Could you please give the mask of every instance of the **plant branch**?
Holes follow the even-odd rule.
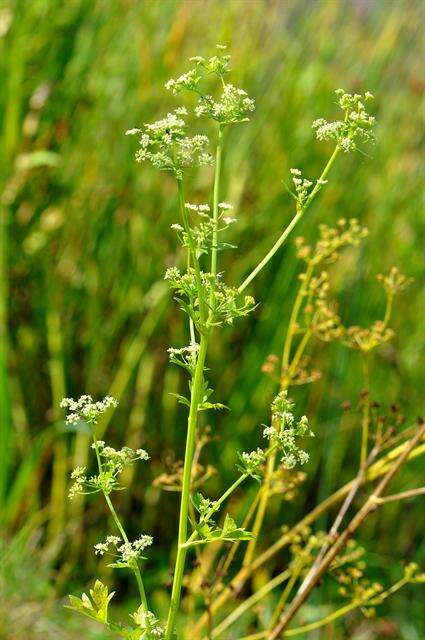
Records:
[[[253,281],[258,274],[267,264],[285,242],[308,208],[320,189],[321,189],[321,183],[327,176],[340,150],[338,146],[336,146],[333,153],[322,172],[315,186],[308,197],[303,207],[299,209],[296,214],[269,251],[238,288],[238,291],[241,292]]]
[[[144,611],[148,613],[149,609],[147,599],[139,566],[138,565],[136,560],[131,566],[131,570],[133,571],[138,587],[142,606]],[[129,543],[128,537],[109,496],[105,491],[102,491],[107,505],[117,528],[124,542]],[[103,470],[102,463],[99,452],[98,443],[95,435],[93,432],[93,438],[94,446],[99,472],[101,474]]]
[[[267,562],[289,543],[294,535],[317,520],[320,516],[342,500],[351,490],[357,478],[355,478],[340,488],[318,505],[293,527],[282,535],[278,540],[256,558],[250,566],[242,567],[233,578],[230,583],[215,599],[212,605],[212,610],[215,614],[234,594],[239,592],[252,573]],[[367,472],[364,481],[374,480],[384,475],[391,466],[392,461],[400,455],[408,446],[409,442],[405,442],[391,450],[379,460],[373,464]],[[411,449],[408,454],[409,459],[425,454],[425,442]],[[201,617],[194,629],[195,633],[204,627],[206,622],[205,617]]]
[[[408,458],[409,454],[420,441],[425,432],[425,423],[418,428],[416,435],[410,441],[399,456],[390,467],[381,480],[374,491],[368,498],[361,509],[357,513],[350,522],[327,553],[316,570],[314,575],[310,579],[308,585],[304,585],[303,591],[300,589],[292,602],[270,635],[268,640],[275,640],[278,638],[306,600],[314,587],[327,570],[332,562],[340,551],[344,548],[347,542],[355,533],[369,514],[377,508],[378,504],[376,500],[380,498],[387,487],[402,465]]]
[[[408,499],[414,497],[425,494],[425,487],[420,487],[395,494],[379,498],[375,498],[376,504],[383,504],[404,499]]]

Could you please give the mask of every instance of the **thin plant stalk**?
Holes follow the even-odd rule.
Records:
[[[136,560],[131,563],[131,568],[135,576],[139,591],[142,606],[145,613],[149,611],[146,595],[140,570]],[[117,528],[121,536],[125,543],[129,543],[129,540],[124,528],[117,514],[109,495],[104,491],[102,491],[107,505]],[[93,441],[98,467],[100,473],[102,473],[102,463],[99,452],[98,442],[94,433],[93,436]]]
[[[218,137],[215,164],[215,170],[213,194],[213,232],[212,239],[211,262],[211,273],[216,275],[217,271],[218,234],[219,214],[219,210],[218,206],[219,202],[219,195],[221,172],[222,155],[223,135],[223,127],[219,124],[218,131]]]
[[[289,363],[294,329],[301,306],[306,285],[311,277],[314,267],[310,262],[305,279],[299,289],[293,307],[287,332],[282,355],[280,383],[280,391],[288,389],[294,372],[312,334],[312,331],[307,331],[302,340],[289,367]],[[253,530],[254,537],[248,545],[243,561],[243,566],[248,566],[251,564],[259,534],[265,515],[270,495],[270,491],[271,481],[275,466],[276,456],[272,454],[267,460],[266,472],[264,478],[263,485],[260,490],[260,500],[254,523]]]
[[[165,636],[165,640],[169,640],[172,635],[179,606],[187,548],[185,547],[187,535],[188,514],[190,495],[192,464],[196,435],[198,409],[203,383],[203,376],[208,343],[208,337],[202,334],[193,380],[189,413],[183,474],[183,478],[181,499],[179,520],[178,543],[170,605]]]
[[[267,264],[285,242],[293,230],[300,221],[309,206],[321,187],[321,181],[325,180],[340,150],[338,146],[336,146],[322,173],[315,186],[308,197],[303,207],[298,210],[296,214],[269,251],[246,278],[238,288],[238,292],[242,292],[255,278]]]

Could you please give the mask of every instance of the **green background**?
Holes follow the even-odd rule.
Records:
[[[32,0],[0,4],[1,273],[0,352],[1,453],[0,492],[7,542],[3,567],[8,583],[0,608],[1,639],[80,638],[82,621],[61,614],[60,600],[71,589],[79,593],[97,571],[91,546],[103,536],[108,522],[100,501],[69,505],[65,499],[69,470],[87,454],[86,436],[65,434],[58,403],[62,395],[117,395],[121,404],[107,427],[108,443],[146,446],[153,460],[129,480],[132,490],[118,499],[132,532],[152,532],[157,541],[145,572],[159,609],[164,605],[171,544],[176,533],[177,496],[154,488],[151,480],[164,470],[166,461],[183,455],[186,413],[169,393],[183,392],[186,384],[178,369],[167,365],[166,347],[186,344],[184,323],[163,282],[164,269],[174,261],[175,237],[169,226],[178,220],[175,185],[171,177],[134,162],[135,140],[124,136],[125,130],[157,118],[180,103],[162,88],[166,80],[187,70],[187,57],[212,53],[217,42],[228,44],[232,59],[232,80],[255,98],[257,108],[250,123],[233,128],[225,142],[222,199],[232,202],[239,220],[228,239],[239,247],[223,255],[221,266],[230,282],[238,284],[272,244],[291,215],[292,203],[284,188],[290,167],[300,167],[308,177],[318,176],[331,148],[314,140],[311,124],[316,117],[336,118],[334,88],[374,93],[377,143],[363,155],[339,157],[326,187],[303,222],[299,232],[314,241],[318,222],[334,223],[341,217],[358,217],[371,233],[359,249],[347,251],[331,274],[344,323],[366,325],[383,316],[384,296],[374,276],[396,265],[415,280],[396,302],[392,324],[397,337],[376,354],[371,391],[385,414],[396,401],[410,424],[420,412],[424,383],[420,360],[423,353],[423,181],[424,3],[414,0],[302,1],[247,0],[137,1]],[[210,375],[218,399],[232,410],[207,417],[218,439],[208,447],[219,472],[207,487],[211,494],[233,479],[236,451],[255,447],[276,386],[260,370],[269,353],[280,353],[300,268],[292,241],[274,257],[251,288],[259,309],[214,340],[209,359]],[[311,352],[314,366],[322,370],[322,380],[292,392],[300,411],[310,416],[317,437],[310,449],[309,480],[294,504],[285,507],[272,503],[273,523],[289,522],[355,474],[359,442],[357,402],[362,385],[359,355],[340,346],[315,343]],[[419,500],[389,506],[362,528],[361,539],[368,551],[372,573],[386,584],[398,579],[400,559],[425,558],[420,526],[423,515]],[[360,614],[314,638],[402,638],[420,640],[423,629],[420,588],[408,587],[379,610],[386,622],[364,623]],[[204,170],[190,175],[193,201],[208,199],[212,173]],[[421,462],[415,462],[394,485],[401,489],[420,485]],[[354,411],[342,416],[341,401],[351,400]],[[275,540],[277,529],[267,527],[266,539]]]

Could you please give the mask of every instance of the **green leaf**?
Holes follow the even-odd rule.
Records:
[[[229,410],[229,407],[221,403],[201,402],[198,406],[198,411],[209,410],[207,409],[220,410],[225,410],[223,409]]]
[[[200,505],[201,503],[204,499],[203,495],[199,492],[195,493],[197,494],[191,495],[191,501],[193,505],[198,513],[200,512]]]
[[[202,523],[195,523],[194,526],[195,530],[197,531],[201,538],[207,541],[211,538],[214,532],[211,528],[211,526],[204,522],[200,522]]]
[[[96,620],[108,625],[108,606],[115,593],[115,592],[108,593],[108,587],[104,585],[101,581],[97,580],[96,581],[93,589],[90,589],[90,597],[83,593],[81,599],[72,595],[69,596],[70,604],[67,608],[74,610]]]
[[[129,568],[129,566],[127,563],[118,561],[107,565],[107,566],[111,568],[116,568],[120,569]]]
[[[222,528],[213,529],[205,523],[198,523],[194,525],[194,527],[202,539],[202,543],[211,543],[220,540],[234,542],[232,541],[250,540],[256,537],[250,532],[238,527],[232,517],[228,514],[227,514]],[[196,494],[202,497],[201,494]]]
[[[178,400],[178,402],[189,407],[190,407],[190,403],[188,399],[185,397],[177,393],[171,393],[171,391],[169,395],[170,395],[174,397]]]
[[[115,592],[108,593],[108,587],[98,580],[96,580],[94,587],[90,592],[93,603],[97,610],[97,615],[98,619],[104,622],[107,622],[107,612],[109,603],[114,596]]]

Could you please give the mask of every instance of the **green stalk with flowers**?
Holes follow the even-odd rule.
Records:
[[[146,533],[131,543],[113,504],[110,494],[121,488],[119,477],[126,466],[149,458],[145,450],[113,449],[95,437],[98,418],[117,403],[112,397],[95,403],[90,396],[65,399],[61,405],[69,411],[67,422],[72,425],[87,424],[91,430],[98,474],[90,477],[85,468],[74,469],[71,495],[102,492],[118,533],[95,545],[96,554],[113,556],[111,567],[132,571],[139,591],[140,605],[126,624],[110,621],[107,607],[113,595],[100,581],[82,599],[71,596],[71,608],[102,623],[126,640],[146,640],[184,638],[189,628],[196,637],[217,638],[256,603],[287,579],[270,620],[256,637],[277,638],[305,601],[302,582],[310,566],[309,590],[335,561],[342,567],[353,560],[344,556],[344,550],[356,528],[339,536],[331,545],[324,535],[303,534],[292,541],[294,559],[290,568],[214,625],[213,617],[229,599],[227,586],[204,615],[199,614],[194,628],[182,607],[182,593],[188,552],[215,543],[219,548],[249,542],[241,571],[230,582],[242,587],[254,565],[262,524],[278,473],[283,477],[286,488],[297,483],[291,475],[310,459],[302,441],[314,436],[306,416],[298,417],[287,390],[293,385],[315,379],[303,370],[303,358],[312,336],[325,341],[340,339],[347,345],[366,352],[386,340],[393,296],[407,281],[397,272],[383,280],[389,299],[383,323],[367,334],[344,328],[329,299],[328,274],[316,272],[320,264],[335,260],[343,246],[356,245],[366,233],[357,221],[342,221],[336,231],[322,225],[318,244],[314,251],[299,243],[299,253],[308,263],[292,313],[284,346],[279,378],[279,391],[271,404],[270,424],[263,427],[262,435],[268,446],[239,454],[237,479],[214,501],[193,488],[195,450],[199,439],[199,413],[225,409],[225,404],[212,400],[213,392],[206,378],[208,351],[211,337],[223,326],[253,313],[257,305],[251,295],[241,295],[287,240],[327,182],[337,156],[358,150],[361,144],[373,141],[373,119],[364,105],[373,95],[349,94],[340,89],[335,92],[343,119],[329,122],[321,118],[312,123],[318,140],[331,141],[334,147],[318,179],[309,181],[297,167],[290,170],[293,187],[287,189],[295,202],[295,213],[271,248],[239,285],[227,284],[219,268],[219,254],[231,246],[222,238],[234,221],[231,204],[222,200],[221,178],[224,144],[228,128],[248,122],[256,106],[245,91],[228,82],[230,58],[220,45],[215,56],[191,58],[192,68],[177,79],[170,79],[165,86],[173,95],[190,94],[195,96],[194,118],[211,120],[216,131],[215,158],[208,152],[209,138],[202,134],[188,135],[188,109],[180,106],[159,121],[126,131],[140,140],[135,159],[171,173],[176,181],[180,221],[171,225],[185,252],[185,269],[176,264],[168,268],[164,276],[181,310],[188,316],[188,346],[168,348],[170,362],[182,368],[188,376],[188,395],[176,397],[188,412],[185,449],[180,481],[181,487],[176,551],[171,594],[165,625],[151,609],[143,581],[142,552],[152,544],[153,538]],[[215,165],[211,203],[192,203],[185,199],[185,175],[190,168]],[[259,497],[241,527],[229,513],[218,514],[227,500],[250,478],[258,482]],[[339,527],[360,485],[368,479],[370,412],[367,407],[363,417],[360,473],[337,521]],[[422,432],[404,441],[402,453],[382,469],[381,493],[402,463],[420,447]],[[379,601],[379,590],[363,588],[361,599],[362,605]],[[355,522],[357,528],[372,509],[370,501]],[[380,452],[391,436],[380,432],[377,446]],[[399,584],[422,579],[414,569]],[[351,604],[337,610],[331,620],[353,609]],[[209,95],[204,86],[214,82],[214,93]],[[291,595],[299,581],[301,586],[292,602]],[[254,520],[253,532],[247,530],[251,516]],[[324,558],[332,558],[325,567]]]

